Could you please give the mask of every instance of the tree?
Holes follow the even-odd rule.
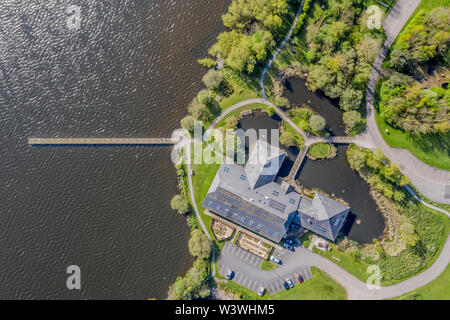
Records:
[[[172,209],[176,211],[180,214],[184,214],[188,212],[189,210],[189,204],[187,200],[181,195],[175,195],[172,199],[170,203]]]
[[[290,133],[286,131],[284,131],[280,136],[279,141],[281,144],[287,147],[290,147],[296,145],[296,141],[293,135]]]
[[[193,116],[189,115],[187,115],[182,119],[180,123],[181,123],[181,127],[186,130],[192,133],[194,130],[194,124],[196,120]]]
[[[348,111],[344,112],[343,117],[343,121],[348,127],[353,128],[359,124],[361,123],[361,116],[359,112],[355,110],[350,110],[352,111]]]
[[[211,252],[211,246],[209,241],[205,234],[199,229],[196,229],[192,231],[191,236],[188,243],[189,251],[193,256],[198,258],[201,259],[206,259],[210,256]]]
[[[206,121],[211,119],[212,115],[207,107],[199,102],[197,98],[195,97],[189,105],[188,108],[188,113],[193,117],[198,120]]]
[[[326,123],[325,119],[322,116],[318,115],[312,115],[309,122],[309,125],[313,131],[318,132],[322,131],[325,127]]]
[[[366,160],[366,155],[364,151],[356,146],[349,146],[347,150],[347,158],[350,165],[352,169],[356,170],[360,170],[361,168],[365,166]]]
[[[290,103],[288,99],[285,97],[276,97],[274,100],[274,104],[279,107],[285,108],[289,108],[290,107]]]
[[[394,49],[390,55],[390,59],[389,62],[392,68],[399,72],[405,72],[409,73],[412,71],[413,65],[414,64],[412,58],[409,53],[398,49]]]
[[[211,92],[207,90],[202,90],[198,92],[197,97],[198,101],[202,104],[205,105],[209,105],[213,100],[213,98]]]
[[[210,68],[211,68],[215,65],[215,61],[213,59],[209,58],[202,58],[204,59],[200,59],[199,58],[198,63],[201,65],[209,69]]]
[[[211,69],[203,76],[202,80],[208,89],[213,90],[214,90],[218,89],[221,84],[223,80],[223,78],[220,72],[213,69]]]
[[[354,88],[346,88],[342,93],[340,97],[339,104],[340,106],[344,111],[357,110],[361,105],[363,97],[362,91],[353,89]]]

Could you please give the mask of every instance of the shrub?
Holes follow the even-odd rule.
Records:
[[[199,229],[194,229],[191,234],[191,238],[190,238],[188,243],[189,251],[193,256],[198,258],[201,259],[208,259],[211,253],[211,246],[209,241],[206,235]]]
[[[203,76],[202,80],[207,88],[211,90],[215,90],[218,89],[221,84],[223,80],[223,78],[220,72],[213,69],[211,69]]]
[[[187,200],[181,195],[175,195],[172,199],[170,203],[172,209],[176,211],[180,214],[184,214],[188,212],[189,212],[189,204]]]
[[[322,131],[325,127],[326,126],[326,122],[324,118],[322,116],[318,115],[312,115],[310,119],[309,124],[310,127],[313,131],[318,132]]]

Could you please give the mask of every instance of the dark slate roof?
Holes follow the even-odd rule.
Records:
[[[251,188],[257,188],[274,181],[277,174],[286,156],[286,153],[275,147],[261,140],[258,140],[253,147],[245,167],[245,171]]]
[[[244,200],[238,196],[219,187],[215,191],[208,193],[203,202],[203,207],[218,215],[239,225],[261,236],[269,239],[275,242],[280,242],[286,231],[288,220],[284,219],[269,212],[255,205]]]
[[[298,210],[299,212],[298,217],[294,221],[301,224],[304,227],[322,236],[334,241],[336,238],[341,228],[350,209],[350,208],[316,191],[315,198],[311,201],[303,197],[300,202]]]
[[[273,150],[272,155],[278,154],[278,158],[268,157],[268,161],[264,160],[264,166],[260,166],[247,163],[245,167],[232,163],[224,163],[220,166],[203,202],[203,207],[243,227],[275,242],[279,242],[293,219],[293,221],[314,232],[331,240],[335,239],[348,213],[350,208],[318,192],[312,201],[304,198],[285,182],[280,184],[273,182],[286,154],[279,151]],[[269,170],[270,174],[264,174],[267,167],[272,167],[272,161],[278,162],[280,160],[279,164],[270,169],[276,168],[276,173]],[[266,148],[267,144],[263,142],[257,142],[260,147]],[[253,157],[256,152],[252,151]],[[250,221],[254,222],[249,225]]]

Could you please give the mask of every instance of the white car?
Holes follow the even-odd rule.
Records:
[[[227,268],[226,277],[229,281],[230,280],[232,276],[233,272],[232,270],[228,269]]]
[[[272,257],[271,255],[270,260],[278,264],[282,264],[281,263],[280,259],[277,258],[273,256]]]
[[[258,292],[259,297],[260,296],[263,296],[265,292],[265,288],[263,287],[261,287]]]

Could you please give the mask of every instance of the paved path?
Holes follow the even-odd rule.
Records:
[[[424,163],[416,158],[409,150],[389,147],[379,132],[376,122],[374,111],[374,95],[377,81],[380,77],[381,66],[393,42],[402,28],[419,4],[421,0],[398,0],[384,21],[383,26],[387,35],[387,39],[383,45],[380,53],[376,59],[371,72],[366,95],[367,107],[367,130],[375,143],[389,159],[398,164],[400,169],[410,180],[415,187],[426,197],[436,202],[441,203],[450,204],[450,172],[433,167]]]
[[[303,8],[304,2],[304,0],[302,0],[300,6],[293,23],[288,33],[283,41],[269,60],[264,69],[260,79],[261,92],[264,99],[264,100],[268,100],[265,92],[264,85],[264,79],[267,72],[273,62],[278,55],[281,51],[284,46],[290,38],[296,25]]]
[[[406,190],[419,202],[423,205],[430,208],[443,213],[450,217],[450,213],[445,210],[438,207],[432,205],[426,202],[425,202],[417,196],[409,185],[405,185]]]
[[[191,169],[191,165],[190,161],[187,161],[189,186],[191,201],[198,220],[204,232],[208,238],[211,245],[212,257],[212,272],[210,276],[214,276],[216,272],[215,269],[215,252],[212,240],[208,231],[208,230],[204,224],[202,219],[200,215],[196,204],[193,187]],[[191,144],[187,144],[187,149],[188,155],[191,155],[191,147],[190,149]]]

